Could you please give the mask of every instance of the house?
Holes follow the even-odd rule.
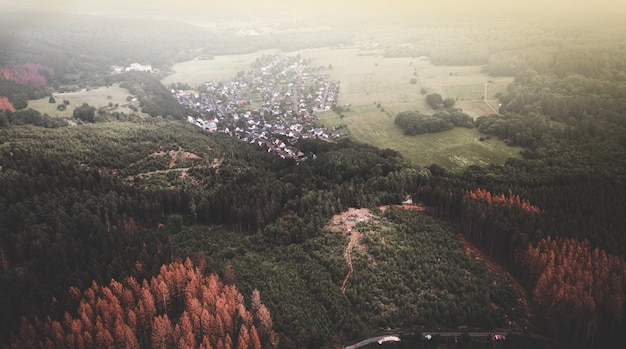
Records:
[[[152,69],[151,65],[142,65],[138,63],[131,63],[130,66],[125,68],[125,71],[131,71],[148,72],[152,73]]]
[[[302,132],[303,126],[304,125],[299,124],[295,124],[290,126],[290,130],[298,132]]]
[[[205,131],[211,132],[215,132],[217,129],[217,125],[212,121],[206,123],[202,126]]]

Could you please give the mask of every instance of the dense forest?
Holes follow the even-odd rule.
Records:
[[[38,15],[29,29],[20,15],[4,19],[0,39],[0,309],[0,347],[292,348],[337,347],[388,328],[405,331],[415,347],[433,347],[419,336],[420,330],[510,330],[520,337],[505,344],[510,347],[540,346],[530,335],[539,334],[583,347],[617,347],[625,340],[626,256],[626,177],[626,85],[624,37],[591,31],[572,42],[554,27],[525,29],[535,41],[507,32],[514,38],[490,46],[481,34],[470,40],[480,43],[474,51],[449,42],[426,51],[402,51],[391,45],[386,50],[390,56],[430,52],[436,64],[485,64],[485,71],[494,75],[514,75],[514,81],[500,98],[500,114],[484,115],[474,120],[439,95],[426,96],[428,105],[437,110],[431,116],[415,111],[398,112],[394,122],[411,136],[458,127],[474,127],[483,134],[523,148],[522,155],[501,165],[470,166],[459,172],[450,172],[436,164],[413,165],[393,149],[380,149],[345,138],[332,142],[301,138],[296,147],[316,157],[303,162],[282,158],[221,133],[209,134],[181,119],[194,113],[183,108],[159,80],[174,62],[199,55],[252,51],[281,44],[292,48],[303,44],[288,34],[270,41],[238,37],[222,29],[207,33],[186,25],[148,21],[149,31],[134,31],[135,20],[74,17]],[[129,91],[145,115],[112,113],[88,104],[70,106],[74,116],[63,120],[28,108],[28,100],[115,83]],[[353,234],[363,234],[346,264],[346,248],[355,236],[329,226],[329,220],[351,208],[367,208],[373,217],[355,224]],[[133,72],[112,75],[110,67],[137,61],[156,66],[156,74]],[[508,272],[494,271],[462,244],[466,241]],[[396,208],[409,197],[421,210]],[[312,40],[320,45],[344,40],[340,37]],[[94,37],[90,42],[81,39],[85,31]]]

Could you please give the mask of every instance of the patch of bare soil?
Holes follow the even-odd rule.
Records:
[[[362,253],[366,253],[366,247],[360,243],[360,238],[365,233],[354,229],[354,225],[359,222],[363,222],[368,221],[374,218],[374,216],[369,209],[361,208],[362,209],[350,208],[349,210],[333,217],[330,224],[327,228],[332,231],[336,231],[341,233],[348,234],[349,242],[344,252],[344,257],[348,266],[349,270],[343,281],[341,289],[342,293],[345,293],[348,280],[354,272],[351,256],[353,248],[355,248]]]
[[[154,174],[161,173],[161,174],[170,172],[171,171],[176,171],[180,172],[180,178],[187,178],[187,173],[191,167],[177,167],[177,165],[180,166],[184,163],[186,159],[203,159],[198,155],[191,152],[183,151],[181,147],[179,150],[172,150],[166,151],[154,152],[149,156],[170,156],[170,161],[167,170],[157,170],[138,174],[138,176],[143,177],[150,176]],[[224,159],[214,158],[213,163],[209,166],[217,169],[215,173],[219,173],[219,168],[223,160]],[[197,165],[194,167],[202,167],[208,165]],[[197,180],[193,179],[193,181],[197,183]]]

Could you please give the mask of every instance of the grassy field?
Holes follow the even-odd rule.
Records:
[[[422,87],[430,92],[439,93],[445,98],[449,97],[454,98],[462,109],[475,118],[494,112],[482,103],[472,103],[483,100],[486,82],[489,86],[487,96],[492,101],[491,105],[497,105],[494,95],[505,91],[512,77],[491,77],[483,73],[481,66],[436,66],[429,61],[410,57],[386,58],[383,50],[335,49],[323,48],[298,51],[303,57],[313,57],[312,66],[327,66],[331,65],[333,69],[325,71],[329,78],[341,81],[341,89],[339,99],[339,104],[365,105],[379,103],[392,113],[409,110],[419,110],[425,113],[432,113],[432,109],[427,106],[420,92]],[[411,84],[411,79],[417,79],[416,84]]]
[[[400,128],[394,124],[395,116],[391,117],[385,112],[381,112],[375,105],[351,107],[349,111],[344,112],[342,118],[332,111],[319,114],[321,124],[327,127],[346,125],[350,135],[360,141],[371,144],[380,148],[391,148],[401,153],[414,164],[425,166],[436,163],[451,171],[459,171],[470,165],[485,165],[491,163],[503,163],[507,158],[518,156],[519,148],[511,147],[496,139],[482,141],[478,140],[484,136],[475,129],[457,128],[445,132],[412,136],[405,136]]]
[[[332,68],[321,72],[327,74],[329,79],[341,81],[341,87],[338,104],[350,104],[354,106],[361,106],[380,103],[392,113],[408,110],[425,109],[426,105],[420,92],[421,86],[417,75],[414,75],[416,60],[408,57],[396,58],[383,58],[383,50],[335,49],[324,48],[303,50],[298,52],[304,57],[309,57],[313,59],[311,66],[332,66]],[[418,81],[414,84],[410,83],[412,77]]]
[[[343,119],[333,112],[320,113],[321,124],[327,127],[346,126],[349,134],[356,139],[383,148],[391,148],[398,151],[415,164],[426,165],[437,163],[450,170],[461,170],[471,164],[503,163],[507,158],[518,156],[519,148],[510,147],[498,140],[478,141],[482,135],[475,130],[457,128],[446,132],[407,137],[394,123],[395,114],[403,111],[418,110],[426,114],[432,114],[433,110],[426,104],[421,89],[439,93],[445,98],[450,97],[457,101],[456,105],[474,118],[495,112],[484,103],[485,84],[488,84],[488,98],[491,106],[497,107],[496,93],[505,91],[512,78],[508,77],[491,77],[483,73],[481,66],[435,66],[429,61],[411,57],[385,58],[383,50],[316,48],[286,53],[312,59],[309,67],[320,67],[319,74],[326,74],[328,79],[340,81],[339,105],[350,105],[348,112],[343,112]],[[262,51],[244,55],[216,56],[214,60],[204,61],[195,60],[176,64],[173,69],[176,73],[163,79],[164,84],[182,82],[195,86],[205,81],[224,81],[233,77],[240,71],[247,71],[254,60],[263,54],[280,53],[276,51]]]
[[[227,81],[233,78],[240,71],[249,71],[253,62],[264,54],[275,54],[279,51],[273,50],[266,50],[247,54],[216,56],[211,60],[201,60],[197,59],[183,62],[176,63],[172,68],[174,73],[165,77],[161,81],[166,86],[172,83],[183,82],[188,84],[193,87],[197,87],[204,82],[215,81]]]
[[[129,102],[125,99],[130,95],[128,89],[120,88],[116,83],[110,87],[102,87],[90,90],[82,90],[77,92],[59,93],[54,94],[57,103],[49,103],[49,96],[41,99],[28,101],[28,107],[36,110],[44,114],[56,117],[71,118],[73,115],[74,108],[86,103],[97,108],[102,107],[108,107],[109,103],[119,104],[118,108],[114,107],[108,110],[111,112],[123,112],[127,114],[134,113],[128,106]],[[68,100],[70,103],[65,111],[60,111],[56,109],[57,105],[63,103],[63,100]],[[140,112],[135,112],[141,116],[149,116]]]

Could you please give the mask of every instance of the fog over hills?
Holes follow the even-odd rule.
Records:
[[[35,8],[43,10],[126,15],[167,16],[214,19],[240,16],[298,16],[302,19],[317,19],[326,18],[330,20],[367,19],[396,19],[409,18],[430,19],[463,16],[477,17],[504,16],[540,17],[548,15],[589,17],[602,15],[617,16],[624,13],[626,9],[624,2],[617,0],[586,1],[582,0],[567,1],[563,0],[549,1],[532,0],[528,1],[512,1],[480,0],[472,1],[448,0],[427,2],[423,1],[392,0],[380,2],[350,0],[303,2],[283,0],[258,1],[250,0],[222,1],[207,1],[185,0],[173,2],[161,0],[155,1],[140,0],[136,1],[128,1],[114,0],[106,1],[88,0],[84,1],[72,0],[47,1],[39,0],[1,0],[0,6],[7,8]]]

